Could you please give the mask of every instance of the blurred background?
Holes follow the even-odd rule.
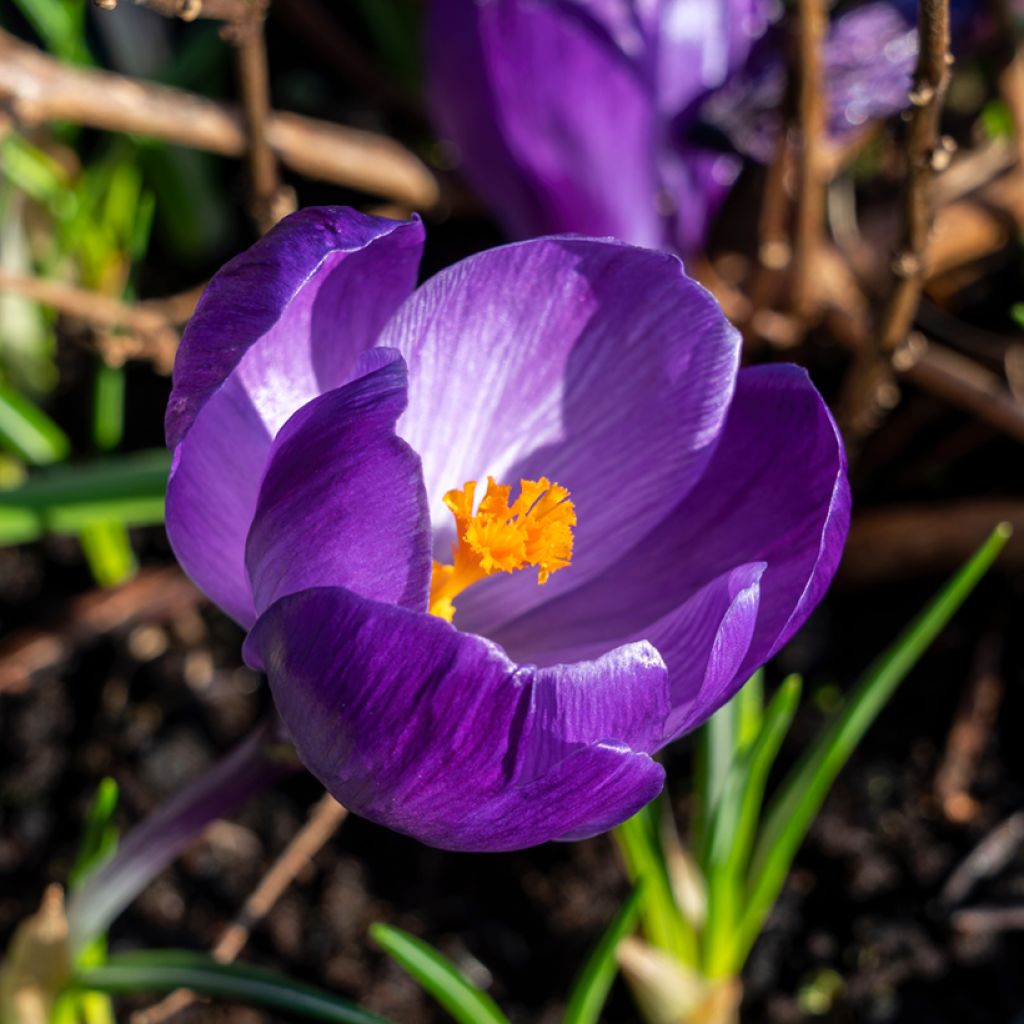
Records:
[[[424,276],[506,237],[460,174],[460,149],[433,129],[424,102],[420,0],[281,0],[269,6],[222,0],[0,0],[0,888],[0,947],[51,882],[66,879],[96,784],[112,775],[122,790],[117,822],[126,828],[205,770],[270,708],[268,691],[240,659],[241,634],[178,571],[161,527],[168,460],[161,429],[175,347],[206,279],[284,213],[301,205],[346,204],[390,216],[421,212],[428,225]],[[844,689],[1000,519],[1017,526],[1000,563],[902,687],[835,785],[744,974],[744,1018],[753,1021],[1024,1022],[1023,702],[1024,542],[1024,75],[1013,42],[1013,12],[996,3],[988,31],[958,59],[941,122],[949,157],[934,185],[935,220],[911,342],[881,357],[865,349],[860,310],[884,297],[900,223],[904,118],[878,122],[849,144],[822,184],[828,251],[814,267],[810,302],[766,243],[789,240],[801,204],[797,163],[745,161],[702,252],[686,262],[743,328],[748,361],[784,359],[805,364],[839,416],[849,443],[855,514],[848,551],[831,595],[767,673],[769,686],[791,671],[805,674],[810,692],[779,758],[782,771],[841,700]],[[246,957],[324,986],[408,1024],[447,1018],[366,936],[371,922],[393,922],[431,941],[496,997],[516,1022],[555,1022],[571,978],[628,889],[609,839],[489,856],[441,853],[352,817],[306,866],[248,942]],[[235,821],[218,823],[113,926],[111,945],[210,946],[318,800],[317,784],[303,776],[260,797]],[[685,821],[691,784],[685,741],[667,755],[676,813]],[[244,1023],[287,1019],[259,1010],[198,1006],[176,1019]],[[627,990],[614,989],[605,1020],[637,1020]]]

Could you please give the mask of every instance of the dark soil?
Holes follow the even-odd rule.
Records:
[[[816,993],[841,979],[826,1021],[985,1022],[1024,1020],[1024,981],[1018,967],[1024,944],[1019,932],[962,933],[939,896],[944,883],[971,848],[1021,803],[1021,749],[1012,724],[1020,720],[1019,647],[1011,630],[1006,651],[1007,700],[975,784],[981,807],[968,827],[947,824],[933,796],[935,771],[979,635],[999,609],[1020,612],[1021,599],[1004,579],[991,579],[903,687],[839,781],[798,860],[792,878],[746,970],[746,1020],[782,1023],[807,1019]],[[437,852],[358,819],[350,819],[254,935],[246,956],[349,996],[403,1024],[444,1020],[442,1013],[366,937],[370,923],[389,920],[433,942],[492,992],[516,1022],[555,1022],[572,977],[625,893],[625,880],[609,839],[485,857]],[[238,660],[239,632],[212,608],[165,626],[148,625],[82,646],[61,669],[38,675],[26,693],[0,703],[0,737],[5,753],[0,770],[0,940],[35,906],[45,883],[66,878],[89,799],[100,776],[114,775],[124,794],[119,820],[127,827],[206,768],[267,708],[267,690]],[[208,947],[303,819],[319,792],[304,775],[255,800],[235,822],[217,825],[147,891],[112,929],[113,949],[147,946]],[[818,666],[811,678],[847,681],[932,588],[924,583],[873,593],[837,593],[782,659],[784,668]],[[67,544],[3,554],[4,620],[34,621],[79,575]],[[1024,867],[1019,856],[993,878],[981,879],[964,904],[987,907],[1019,903],[1024,895]],[[182,1019],[239,1023],[286,1019],[262,1012],[201,1006]],[[688,750],[684,740],[670,754],[670,774],[682,818],[687,810]],[[821,719],[808,699],[783,756],[794,759]],[[616,990],[606,1020],[636,1020],[627,992]],[[139,538],[156,556],[164,545],[156,535]]]

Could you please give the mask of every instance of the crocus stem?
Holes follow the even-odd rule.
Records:
[[[124,908],[215,819],[234,813],[252,797],[294,771],[299,765],[292,752],[279,741],[277,721],[263,723],[209,771],[138,825],[119,846],[114,856],[90,876],[72,897],[68,910],[72,950],[78,950],[95,936],[103,933]]]

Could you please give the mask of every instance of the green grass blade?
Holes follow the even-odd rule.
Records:
[[[70,449],[68,438],[55,422],[25,396],[11,388],[0,385],[0,444],[32,465],[47,465],[59,462],[66,458]]]
[[[700,728],[695,737],[697,795],[697,809],[691,830],[691,841],[702,869],[706,872],[709,865],[712,821],[734,821],[739,810],[734,804],[739,795],[728,784],[735,765],[743,752],[755,738],[759,729],[763,703],[763,673],[759,670],[734,698],[722,707]],[[718,806],[723,799],[734,805],[726,807]]]
[[[760,817],[767,778],[798,706],[801,689],[800,677],[793,675],[784,680],[765,710],[757,738],[736,764],[727,786],[732,792],[729,799],[720,803],[720,812],[712,822],[708,869],[708,916],[703,945],[704,971],[708,977],[718,979],[737,972],[742,964],[735,961],[734,946],[738,921],[743,909],[744,878]],[[727,812],[733,816],[725,821]]]
[[[737,941],[738,956],[745,958],[783,884],[793,858],[835,778],[892,693],[991,566],[1011,534],[1009,524],[1000,524],[978,551],[945,586],[886,652],[874,661],[859,681],[841,713],[830,723],[792,771],[770,805],[753,857],[748,884],[748,900]]]
[[[62,533],[79,533],[83,528],[97,523],[116,522],[124,526],[157,524],[163,521],[164,495],[170,460],[169,453],[161,449],[92,462],[54,467],[36,474],[20,487],[0,494],[0,544],[23,543],[37,538],[47,531]]]
[[[94,445],[99,451],[106,452],[111,451],[119,446],[124,436],[125,386],[125,372],[123,367],[111,366],[101,363],[97,368],[94,383],[92,428]]]
[[[100,587],[111,587],[123,583],[132,577],[139,568],[127,529],[122,523],[114,521],[102,521],[84,525],[79,534],[79,541],[95,581]]]
[[[85,0],[15,0],[16,4],[48,50],[67,63],[92,64],[92,59],[85,42]]]
[[[630,880],[638,887],[642,887],[641,918],[644,933],[649,943],[665,951],[688,966],[696,966],[698,959],[697,935],[695,929],[686,919],[676,901],[660,842],[659,804],[656,800],[616,828],[613,834],[622,854]]]
[[[184,988],[208,997],[264,1006],[304,1018],[343,1024],[386,1024],[385,1019],[313,986],[294,981],[277,973],[242,964],[222,964],[203,954],[176,950],[153,950],[114,956],[107,964],[84,969],[74,973],[74,989],[117,994],[144,992],[160,992]]]
[[[563,1019],[563,1024],[598,1024],[599,1018],[618,969],[616,955],[619,944],[636,926],[640,911],[642,891],[638,888],[632,892],[602,936],[577,979],[571,992]]]
[[[402,967],[460,1024],[508,1024],[507,1018],[489,996],[470,982],[449,960],[428,944],[403,930],[380,923],[371,926],[370,933],[375,942]]]
[[[69,888],[74,889],[85,876],[99,863],[109,856],[117,842],[117,832],[113,819],[119,799],[119,789],[115,780],[106,776],[99,783],[88,813],[76,860],[68,876]]]

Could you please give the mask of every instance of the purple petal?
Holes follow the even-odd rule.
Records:
[[[307,590],[278,600],[261,618],[245,643],[249,658],[257,652],[266,666],[275,701],[305,764],[340,801],[366,817],[443,849],[512,850],[567,836],[592,835],[624,820],[655,796],[662,786],[663,771],[645,752],[658,738],[668,709],[664,664],[648,643],[623,647],[596,662],[544,669],[515,665],[492,643],[457,630],[436,618],[365,600],[341,588]]]
[[[776,4],[767,0],[662,0],[651,8],[655,13],[649,19],[648,32],[655,65],[659,106],[671,117],[691,108],[711,91],[720,87],[746,60],[754,45],[765,33],[776,12]]]
[[[483,4],[468,0],[435,0],[428,6],[427,33],[428,78],[434,115],[441,132],[457,145],[465,176],[517,238],[566,231],[613,236],[656,248],[665,243],[665,223],[657,208],[658,182],[655,154],[657,114],[644,69],[634,64],[596,20],[572,4],[503,0]]]
[[[669,668],[674,709],[670,733],[696,725],[703,711],[723,702],[793,635],[822,597],[836,569],[848,527],[850,499],[841,440],[827,408],[802,368],[778,365],[742,370],[723,435],[704,476],[670,515],[621,560],[597,578],[493,634],[515,657],[544,663],[596,652],[644,636],[657,646]]]
[[[853,9],[832,21],[824,47],[824,73],[828,104],[828,129],[833,142],[841,143],[870,121],[887,117],[907,107],[917,50],[917,35],[913,19],[888,2],[875,2]],[[703,103],[700,116],[726,134],[740,152],[765,164],[773,159],[783,122],[782,111],[786,82],[783,36],[780,31],[769,33],[754,50],[744,67]]]
[[[244,564],[244,545],[271,442],[280,426],[306,401],[347,381],[361,352],[375,343],[380,327],[414,286],[423,233],[421,224],[372,218],[341,208],[310,208],[285,219],[257,244],[230,262],[211,281],[184,336],[175,365],[174,388],[167,412],[168,443],[176,446],[167,499],[167,532],[180,562],[199,587],[245,627],[256,619]]]
[[[447,560],[448,516],[441,499],[446,490],[489,474],[509,483],[546,476],[569,488],[578,514],[574,562],[540,589],[529,572],[487,579],[459,597],[457,625],[482,634],[599,572],[649,532],[699,479],[716,443],[732,396],[740,339],[707,292],[686,277],[677,258],[612,242],[554,237],[479,253],[431,279],[406,303],[382,334],[381,343],[401,350],[410,368],[409,408],[399,425],[399,433],[420,453],[436,532],[435,552]]]
[[[879,2],[865,5],[838,18],[831,26],[825,47],[824,59],[828,101],[829,132],[834,140],[840,141],[870,121],[887,117],[907,108],[917,53],[917,34],[913,20],[907,21],[891,4]]]
[[[431,573],[429,517],[418,456],[394,434],[394,424],[406,405],[406,367],[395,350],[376,349],[374,357],[390,355],[391,361],[363,376],[308,403],[288,421],[274,442],[246,546],[246,556],[257,612],[261,612],[281,596],[307,588],[326,585],[343,586],[364,597],[425,611]]]

